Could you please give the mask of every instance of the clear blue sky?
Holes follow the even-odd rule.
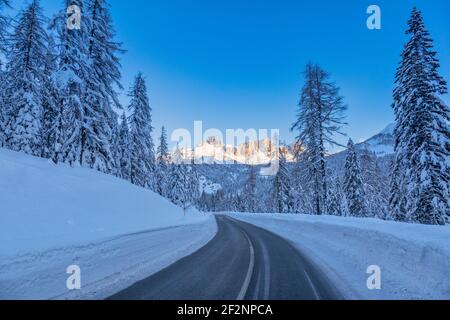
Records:
[[[426,24],[434,39],[441,63],[441,73],[450,82],[450,0],[342,0],[280,1],[270,0],[157,0],[110,0],[114,20],[119,39],[128,52],[122,57],[124,86],[128,87],[137,71],[143,71],[147,78],[157,131],[164,124],[171,131],[177,128],[192,128],[194,120],[202,120],[206,128],[281,128],[282,140],[292,141],[293,135],[288,131],[295,117],[304,66],[309,61],[316,62],[329,71],[339,86],[349,107],[346,132],[355,140],[367,139],[394,120],[390,106],[393,78],[406,37],[404,33],[411,9],[416,4],[423,12]],[[371,31],[366,28],[366,8],[371,4],[380,5],[382,12],[382,31]],[[56,0],[41,0],[47,15],[53,14],[64,2]],[[447,95],[443,100],[450,102]]]

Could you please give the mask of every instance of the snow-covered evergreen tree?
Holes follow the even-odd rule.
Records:
[[[56,45],[52,36],[48,35],[47,49],[44,64],[44,78],[42,84],[43,96],[42,105],[43,109],[42,126],[42,157],[52,159],[55,157],[55,147],[57,143],[56,139],[62,135],[62,132],[57,132],[61,128],[62,114],[62,110],[58,104],[58,94],[57,87],[54,81],[53,75],[57,69],[57,54]]]
[[[6,85],[6,73],[0,65],[0,148],[6,146],[6,137],[5,133],[8,115],[7,109],[6,96],[6,92],[5,90],[7,86]]]
[[[111,151],[112,161],[112,170],[108,173],[116,176],[120,176],[119,173],[118,149],[117,148],[119,134],[120,126],[122,122],[121,117],[112,109],[107,119],[111,134],[109,138],[109,143]]]
[[[129,95],[131,98],[130,104],[128,108],[131,114],[128,120],[130,128],[130,141],[131,163],[131,182],[136,185],[149,188],[155,191],[156,187],[154,172],[155,174],[155,165],[154,146],[152,138],[152,133],[153,129],[152,124],[151,110],[145,82],[143,75],[140,73],[136,76],[134,84],[131,89]]]
[[[9,0],[0,0],[0,53],[6,53],[7,49],[7,40],[6,42],[9,24],[9,20],[4,14],[5,9],[9,7],[10,7],[11,1]]]
[[[283,151],[280,148],[279,153],[279,169],[275,177],[273,185],[274,194],[275,202],[275,208],[278,213],[290,213],[292,210],[293,202],[291,190],[290,173],[287,167],[286,157]]]
[[[87,0],[87,10],[91,23],[91,27],[89,41],[89,55],[93,65],[94,73],[101,83],[101,85],[98,89],[103,97],[107,97],[112,101],[114,106],[120,109],[121,105],[118,98],[118,94],[116,89],[122,89],[121,81],[120,63],[119,54],[124,52],[122,45],[114,40],[116,34],[111,16],[109,10],[109,5],[107,0]]]
[[[225,193],[224,190],[218,190],[217,192],[213,194],[212,199],[212,211],[215,212],[222,212],[226,210],[227,202],[227,198]]]
[[[190,197],[188,193],[188,188],[186,166],[183,164],[172,164],[171,169],[170,176],[168,184],[168,192],[167,194],[169,199],[175,204],[179,206],[185,210],[189,207],[190,203]]]
[[[114,102],[116,106],[120,107],[114,86],[121,88],[120,82],[120,64],[116,53],[121,52],[120,45],[113,41],[114,31],[106,0],[87,0],[86,9],[90,24],[87,53],[90,66],[86,80],[86,91],[84,97],[84,125],[81,132],[81,164],[106,173],[114,172],[114,161],[111,148],[113,131],[113,127],[118,122],[110,103]]]
[[[174,160],[171,166],[170,170],[170,174],[167,185],[167,195],[170,200],[175,204],[181,207],[185,212],[191,205],[191,200],[189,181],[187,167],[182,160],[181,152],[178,145],[174,153]]]
[[[395,149],[396,153],[391,188],[391,218],[400,221],[409,221],[426,224],[444,224],[450,215],[449,191],[450,171],[449,165],[450,147],[450,111],[448,106],[441,102],[439,96],[447,93],[447,84],[438,71],[439,67],[439,62],[433,49],[433,41],[425,27],[421,12],[415,7],[408,22],[409,28],[406,33],[411,36],[402,53],[402,60],[396,74],[393,108],[396,116],[395,143]]]
[[[209,198],[207,194],[203,191],[202,192],[199,198],[198,202],[198,206],[197,206],[199,210],[203,212],[207,212],[209,211],[209,207],[208,202]]]
[[[355,150],[353,141],[350,139],[348,146],[346,161],[345,166],[345,171],[343,183],[343,188],[347,202],[349,213],[351,216],[362,217],[367,217],[367,211],[365,203],[365,197],[364,184],[362,180],[361,170],[360,165],[357,154]]]
[[[359,152],[360,156],[360,162],[362,165],[362,179],[364,183],[366,198],[366,204],[369,217],[376,217],[384,220],[388,216],[389,198],[389,179],[379,166],[377,157],[374,153],[367,150],[362,150]]]
[[[305,154],[298,152],[295,156],[295,162],[292,166],[291,183],[292,187],[291,191],[293,200],[293,207],[292,211],[295,213],[310,214],[314,212],[312,198],[313,200],[312,190],[310,182],[303,179],[308,176],[309,172],[309,166],[304,158]]]
[[[6,80],[6,75],[3,69],[3,63],[0,58],[0,148],[4,146],[6,141],[5,131],[6,129],[7,109],[6,111],[7,105],[4,100],[4,96]],[[6,54],[7,50],[7,43],[6,41],[8,33],[9,23],[9,19],[4,13],[6,8],[10,7],[10,0],[0,0],[0,54]]]
[[[347,107],[343,102],[343,98],[339,94],[339,88],[329,80],[330,76],[327,72],[321,69],[318,65],[308,64],[305,71],[305,75],[306,81],[301,93],[301,97],[297,119],[291,130],[298,130],[297,145],[304,151],[302,156],[305,158],[308,165],[307,174],[302,180],[309,181],[313,196],[313,214],[320,215],[326,212],[327,195],[326,176],[326,144],[331,145],[339,145],[334,138],[335,133],[341,133],[341,128],[344,124],[343,119],[343,114]]]
[[[96,78],[91,78],[87,84],[87,90],[83,105],[84,107],[83,113],[84,117],[83,126],[81,132],[80,161],[81,165],[89,167],[105,173],[110,173],[114,171],[114,160],[111,148],[111,139],[113,130],[110,125],[109,114],[106,109],[106,101],[99,96],[95,87],[100,83],[94,84]]]
[[[189,201],[192,206],[196,206],[198,203],[200,195],[200,189],[198,171],[197,173],[196,165],[192,163],[192,164],[187,167],[187,189],[189,197]]]
[[[117,137],[115,143],[115,152],[117,175],[121,178],[125,180],[130,181],[131,177],[131,163],[130,140],[130,136],[127,117],[126,117],[125,113],[123,113],[118,131],[117,132]]]
[[[343,196],[342,194],[341,183],[338,177],[332,176],[331,176],[328,184],[327,211],[328,215],[342,216],[344,215],[343,208],[342,200]]]
[[[44,20],[38,0],[33,0],[29,6],[21,12],[10,40],[7,56],[8,58],[4,101],[8,106],[5,129],[6,145],[13,150],[20,151],[33,155],[40,156],[42,151],[42,141],[41,137],[42,123],[42,106],[43,96],[42,85],[44,77],[44,68],[43,64],[45,60],[47,35],[43,27]]]
[[[158,149],[157,150],[157,159],[158,163],[163,163],[167,164],[169,161],[169,150],[167,136],[166,130],[164,126],[163,125],[161,132]]]
[[[62,127],[58,128],[56,132],[60,132],[61,136],[56,137],[55,154],[53,160],[57,163],[62,161],[74,165],[80,165],[82,162],[82,157],[83,133],[92,128],[85,128],[85,108],[84,101],[86,90],[86,80],[91,73],[90,68],[90,64],[88,56],[89,33],[91,26],[89,16],[85,14],[83,0],[66,0],[64,8],[53,18],[50,24],[50,28],[56,31],[58,37],[59,53],[59,64],[58,69],[55,73],[54,80],[58,87],[58,106],[60,106],[62,112],[61,122],[57,125]],[[67,10],[71,6],[76,6],[81,9],[82,16],[80,29],[67,27],[67,21],[68,17]]]
[[[240,210],[240,201],[239,196],[237,193],[233,193],[232,192],[231,197],[229,204],[229,212],[239,212]]]
[[[167,140],[167,136],[166,132],[165,127],[162,127],[161,134],[157,151],[157,191],[161,196],[166,196],[167,186],[166,187],[168,175],[169,174],[168,167],[170,159],[169,153],[169,149]]]
[[[251,213],[253,212],[257,212],[259,207],[257,197],[257,168],[254,166],[249,166],[249,172],[248,177],[241,195],[241,199],[243,202],[243,212],[247,212]]]

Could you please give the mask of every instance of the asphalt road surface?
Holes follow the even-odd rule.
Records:
[[[115,300],[332,300],[341,299],[340,295],[329,282],[326,276],[300,252],[284,239],[270,232],[250,224],[238,221],[225,216],[217,216],[218,232],[214,239],[198,251],[148,278],[141,281],[108,299]]]

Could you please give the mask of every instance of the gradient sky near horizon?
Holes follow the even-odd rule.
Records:
[[[450,1],[446,0],[343,0],[286,1],[280,0],[157,0],[109,0],[118,37],[127,53],[122,56],[123,85],[128,88],[137,72],[142,71],[147,79],[156,131],[164,124],[170,132],[178,128],[193,130],[194,120],[202,120],[205,128],[217,128],[223,131],[228,128],[272,128],[281,130],[281,139],[291,143],[294,137],[289,129],[295,118],[300,89],[303,83],[302,72],[307,61],[316,62],[331,73],[348,105],[346,133],[358,142],[377,133],[394,120],[390,106],[394,74],[406,39],[406,23],[414,4],[422,11],[426,25],[434,40],[441,64],[441,74],[450,82]],[[366,28],[366,8],[372,4],[380,5],[382,12],[382,30],[371,31]],[[47,16],[51,16],[62,7],[64,2],[59,0],[40,0]],[[23,7],[27,1],[14,0],[15,8]],[[124,91],[123,102],[128,101]],[[450,102],[448,94],[443,101]]]

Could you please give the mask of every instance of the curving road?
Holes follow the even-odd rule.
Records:
[[[280,237],[268,231],[244,222],[238,221],[226,216],[217,216],[218,232],[214,239],[197,252],[183,259],[154,275],[109,298],[113,300],[333,300],[341,298],[339,294],[329,282],[327,278],[304,256],[287,241]]]

